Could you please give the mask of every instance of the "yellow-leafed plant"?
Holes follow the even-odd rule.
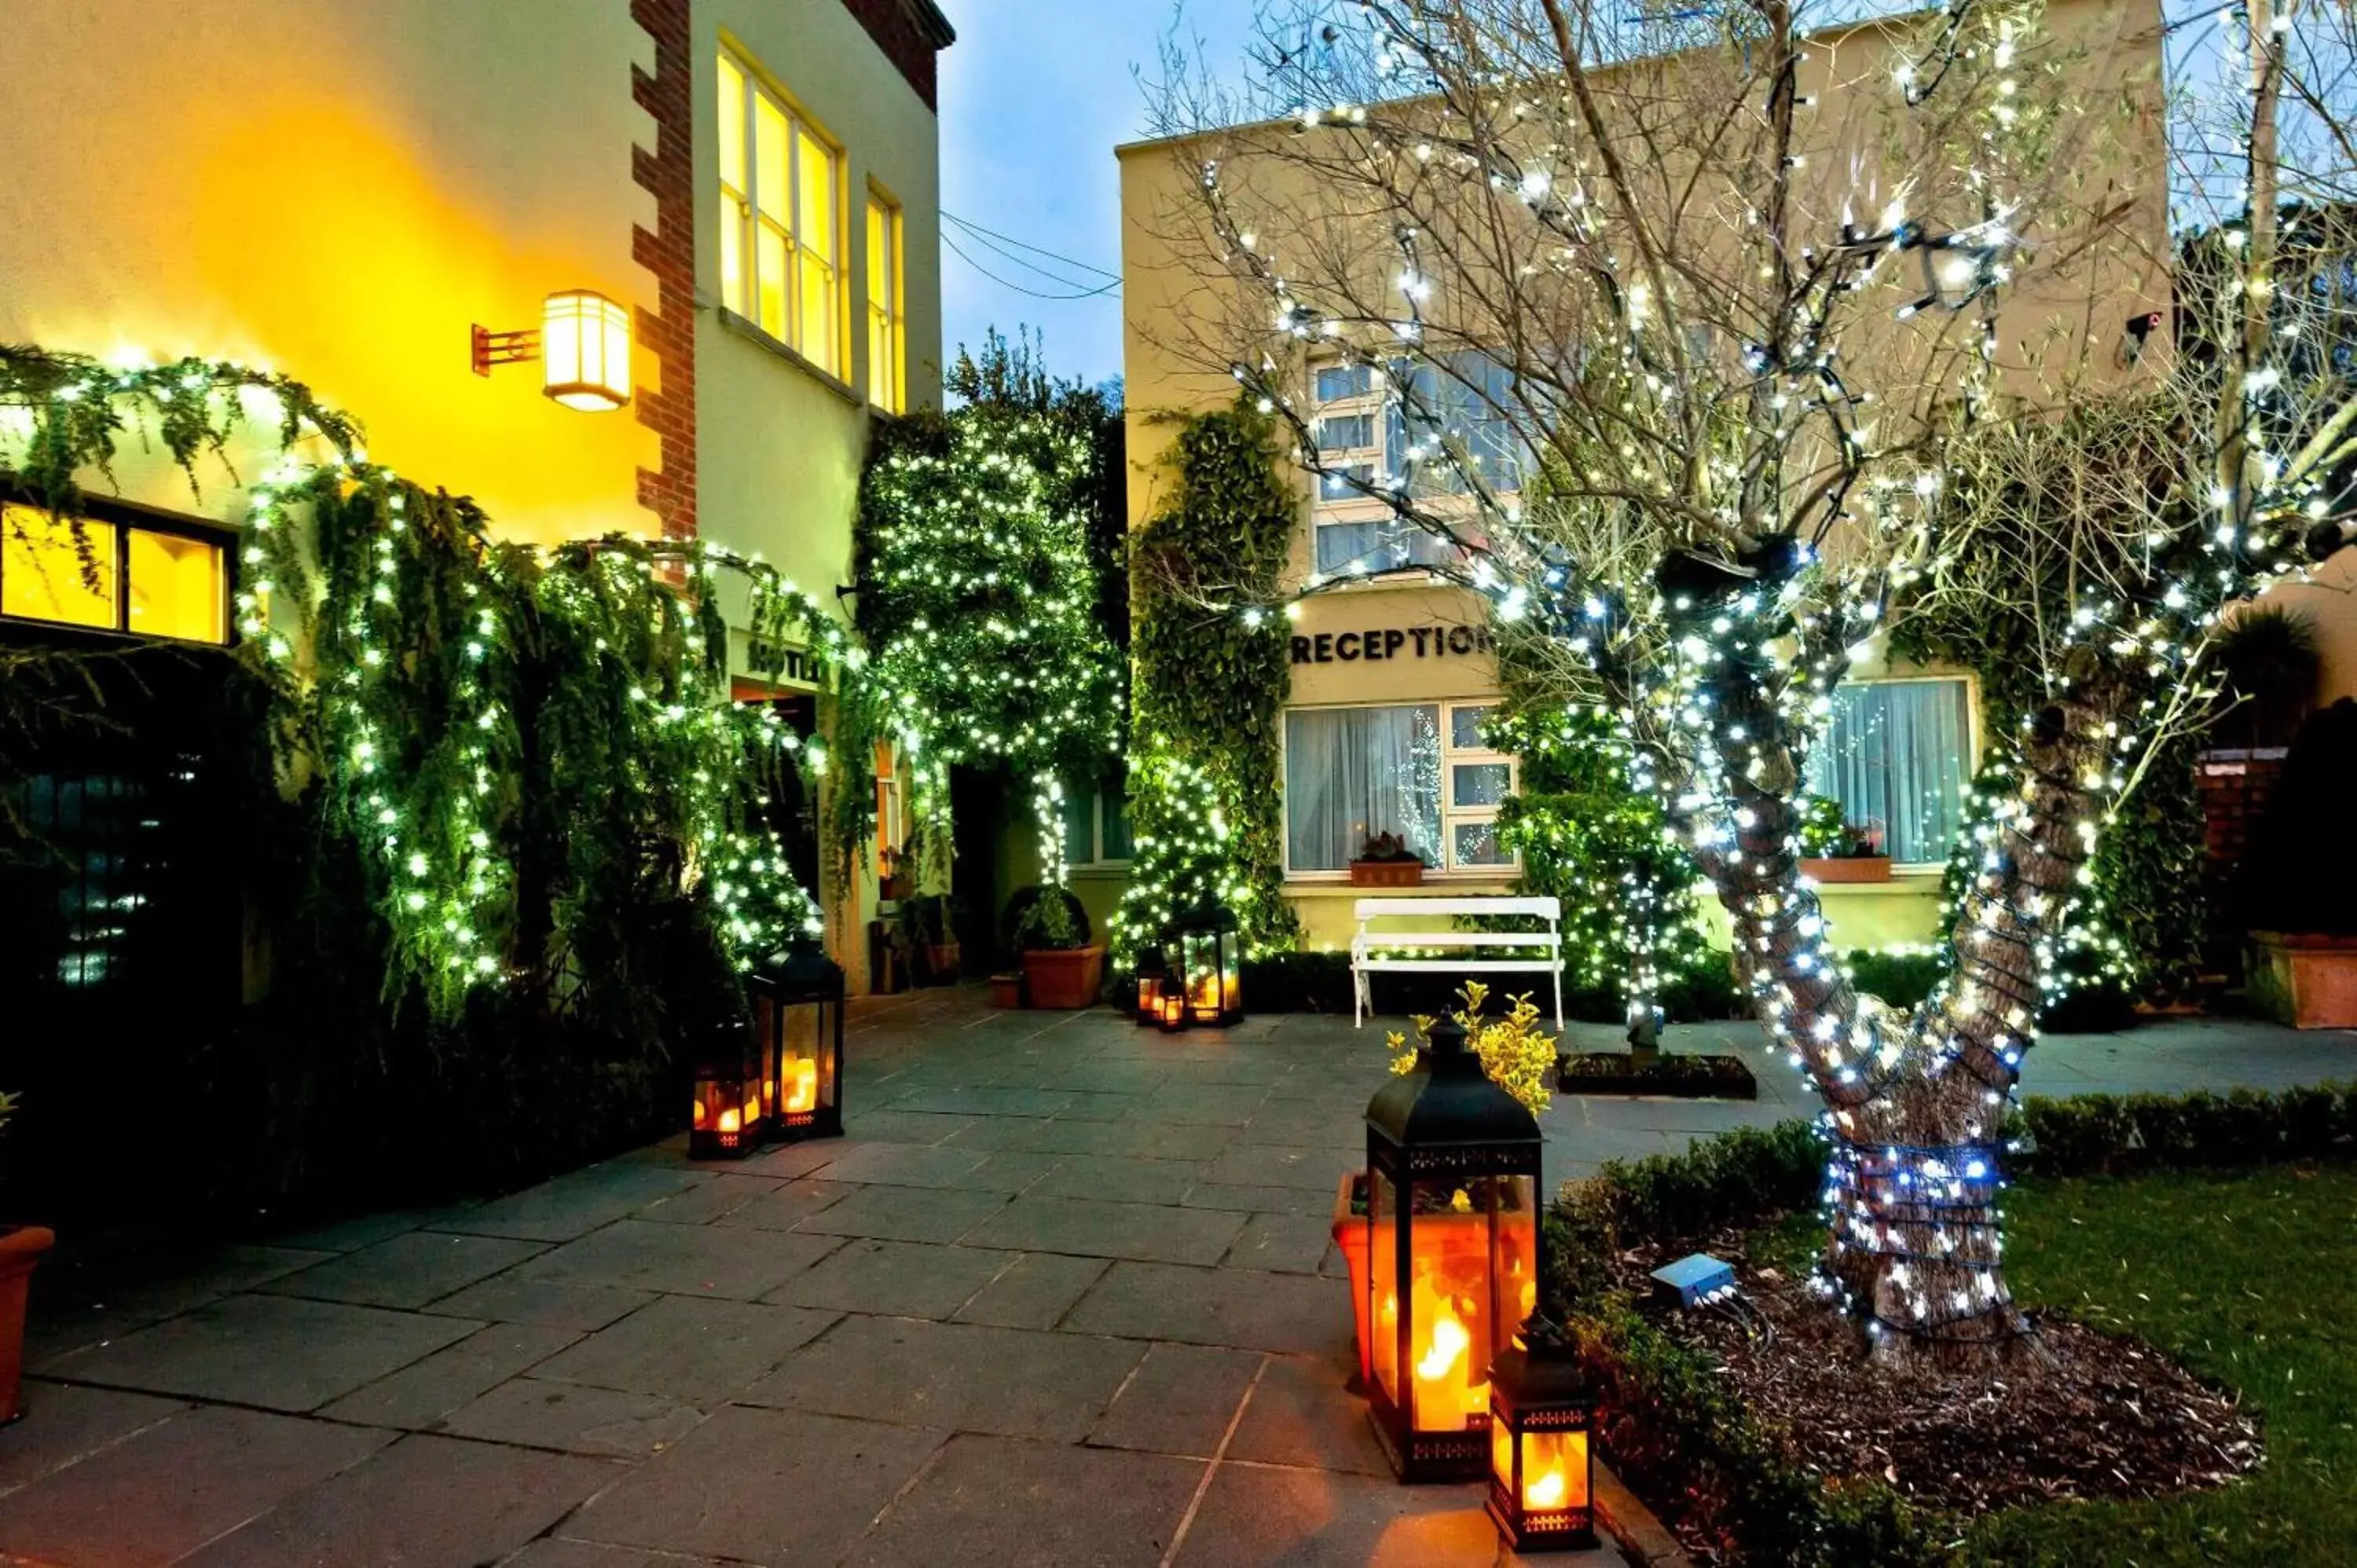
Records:
[[[1481,1012],[1490,993],[1488,985],[1469,981],[1459,992],[1464,1005],[1450,1015],[1465,1031],[1488,1076],[1536,1114],[1544,1111],[1552,1100],[1546,1078],[1557,1059],[1557,1039],[1536,1029],[1541,1012],[1527,993],[1511,998],[1511,1007],[1503,1016],[1490,1019]],[[1396,1075],[1412,1070],[1416,1054],[1401,1032],[1387,1035],[1387,1044],[1394,1055],[1391,1066]],[[1419,1015],[1410,1019],[1419,1037],[1427,1036],[1434,1019]]]

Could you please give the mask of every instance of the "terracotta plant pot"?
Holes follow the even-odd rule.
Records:
[[[1419,860],[1373,861],[1354,859],[1350,864],[1351,886],[1365,887],[1402,887],[1421,886],[1426,866]]]
[[[1074,1011],[1093,1005],[1102,991],[1103,950],[1094,945],[1077,949],[1026,950],[1022,955],[1023,972],[1031,1008]]]
[[[1022,1006],[1023,976],[1020,972],[994,974],[991,978],[992,1004],[994,1007],[1012,1009]]]
[[[2298,1029],[2357,1029],[2357,935],[2252,931],[2245,965],[2248,995],[2258,1010],[2276,1022]]]
[[[1801,872],[1820,884],[1867,884],[1889,882],[1892,862],[1886,856],[1853,856],[1827,858],[1803,858],[1800,864]]]
[[[1368,1179],[1364,1172],[1344,1174],[1339,1180],[1331,1229],[1332,1239],[1345,1260],[1351,1300],[1361,1389],[1371,1387],[1372,1372],[1368,1323],[1369,1303],[1369,1247],[1366,1211]]]
[[[19,1401],[29,1277],[39,1257],[55,1243],[52,1231],[39,1227],[23,1227],[0,1232],[0,1425],[15,1421],[22,1412]]]

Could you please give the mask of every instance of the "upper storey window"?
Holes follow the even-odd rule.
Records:
[[[720,270],[723,304],[831,376],[845,375],[840,227],[841,154],[819,131],[757,79],[745,63],[726,50],[719,57]]]

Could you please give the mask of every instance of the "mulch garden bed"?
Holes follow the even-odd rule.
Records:
[[[1633,1054],[1624,1051],[1560,1053],[1556,1066],[1556,1087],[1561,1093],[1572,1094],[1756,1100],[1758,1092],[1756,1079],[1747,1063],[1738,1056],[1663,1052],[1651,1063],[1640,1067]]]
[[[2050,1313],[2033,1315],[2036,1331],[2009,1369],[1957,1371],[1869,1359],[1853,1328],[1792,1272],[1737,1262],[1743,1306],[1661,1314],[1674,1334],[1717,1357],[1756,1419],[1782,1436],[1790,1458],[1825,1477],[1878,1476],[1919,1506],[1955,1518],[2064,1498],[2143,1498],[2222,1484],[2259,1465],[2264,1455],[2259,1431],[2231,1393],[2204,1383],[2150,1345],[2105,1334]],[[1628,1287],[1644,1300],[1644,1273],[1670,1258],[1631,1254]],[[1740,1260],[1743,1239],[1729,1234],[1707,1249],[1717,1257]]]

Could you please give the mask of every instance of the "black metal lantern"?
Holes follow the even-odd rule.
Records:
[[[1138,955],[1135,977],[1135,1023],[1140,1026],[1157,1026],[1161,1022],[1160,1001],[1167,976],[1167,962],[1158,949],[1146,949]]]
[[[736,1018],[713,1027],[708,1033],[693,1078],[689,1155],[694,1159],[743,1158],[759,1143],[765,1124],[762,1063],[754,1022]]]
[[[791,1141],[843,1134],[841,1099],[845,981],[842,969],[814,946],[801,946],[772,960],[755,988],[756,1015],[766,1015],[766,1035],[774,1042],[777,1088],[774,1134]]]
[[[1536,1303],[1541,1243],[1537,1210],[1541,1138],[1533,1112],[1488,1078],[1459,1026],[1446,1019],[1432,1027],[1412,1069],[1379,1090],[1367,1109],[1370,1414],[1397,1474],[1408,1482],[1479,1479],[1489,1466],[1490,1369]]]
[[[1505,1350],[1491,1366],[1490,1511],[1515,1552],[1593,1547],[1595,1541],[1591,1477],[1594,1397],[1574,1354],[1560,1347]]]
[[[1189,1022],[1200,1026],[1226,1028],[1243,1017],[1241,990],[1241,945],[1235,917],[1223,908],[1208,903],[1178,920],[1173,933],[1178,960],[1173,977],[1182,989]]]

